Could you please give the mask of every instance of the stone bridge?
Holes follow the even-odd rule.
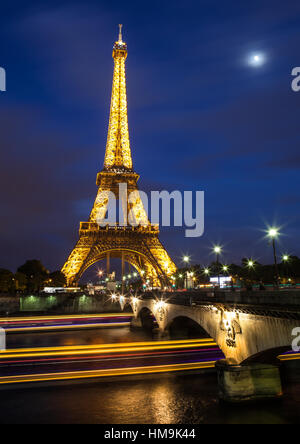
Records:
[[[224,354],[226,359],[216,364],[219,380],[221,398],[231,401],[238,401],[256,398],[277,397],[281,396],[282,392],[279,369],[279,363],[275,358],[283,352],[291,349],[296,327],[300,329],[300,291],[291,291],[272,292],[218,292],[214,293],[204,292],[175,293],[157,294],[147,293],[139,298],[132,298],[130,303],[134,314],[132,325],[141,328],[153,320],[157,326],[161,337],[169,337],[172,331],[188,322],[189,326],[193,324],[200,326],[209,336],[213,338]]]

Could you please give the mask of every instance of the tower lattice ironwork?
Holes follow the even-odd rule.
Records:
[[[122,26],[120,25],[119,39],[114,45],[113,50],[114,68],[111,103],[108,133],[104,164],[102,171],[98,174],[96,183],[99,187],[96,199],[88,221],[80,223],[79,239],[62,269],[62,271],[66,277],[68,285],[77,283],[85,271],[95,263],[106,258],[108,264],[111,257],[122,258],[122,272],[124,272],[124,263],[127,262],[136,268],[143,279],[149,279],[154,286],[160,286],[168,284],[172,274],[176,271],[176,267],[159,239],[159,229],[157,225],[150,224],[137,185],[139,176],[133,169],[128,127],[125,64],[127,56],[127,45],[122,39]],[[103,223],[108,210],[111,193],[122,201],[124,223],[113,226]],[[120,183],[127,186],[127,195],[131,195],[130,203],[120,195]],[[126,224],[127,218],[135,219],[135,224]]]

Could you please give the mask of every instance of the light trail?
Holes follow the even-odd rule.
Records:
[[[129,326],[133,313],[119,313],[113,314],[107,313],[109,314],[78,315],[56,316],[19,317],[9,318],[0,318],[0,327],[4,329],[8,333],[12,333],[38,331],[69,330],[74,329],[108,328],[115,327],[122,327]]]
[[[165,365],[140,367],[125,368],[98,370],[53,373],[29,375],[8,376],[0,377],[0,385],[7,384],[12,384],[36,382],[45,382],[54,381],[73,380],[88,379],[117,376],[136,375],[162,373],[184,371],[206,369],[214,367],[216,361],[212,362],[203,362],[189,363]]]
[[[12,364],[17,367],[20,366],[24,366],[27,364],[35,365],[39,365],[42,363],[53,365],[62,364],[66,362],[71,363],[78,363],[101,362],[114,361],[118,360],[119,361],[130,360],[134,357],[151,358],[158,358],[163,356],[168,355],[168,357],[178,357],[178,354],[184,354],[197,353],[201,352],[202,355],[216,353],[214,354],[222,353],[219,348],[208,349],[202,350],[199,348],[192,350],[180,350],[175,352],[173,351],[165,351],[162,353],[152,352],[140,354],[136,353],[123,355],[118,355],[98,356],[79,358],[73,357],[75,356],[62,358],[58,360],[54,358],[47,358],[36,360],[10,361],[5,361],[5,364]]]
[[[0,352],[0,370],[4,376],[0,376],[0,386],[15,384],[58,381],[99,379],[107,377],[116,377],[153,374],[209,369],[213,369],[217,360],[222,359],[222,353],[213,339],[207,338],[203,339],[156,341],[87,345],[29,348],[5,350]],[[281,361],[300,360],[300,353],[289,352],[289,354],[278,356]]]
[[[278,359],[281,361],[286,361],[299,360],[300,358],[300,353],[288,353],[290,354],[282,355],[278,356]]]
[[[39,348],[6,350],[0,352],[0,362],[4,361],[7,359],[34,358],[57,356],[76,356],[101,354],[138,352],[157,351],[161,351],[169,349],[186,349],[198,347],[216,346],[217,344],[211,339],[206,339],[204,340],[196,340],[168,341],[146,342],[115,344],[92,345],[86,346],[75,346]]]
[[[48,320],[71,319],[86,319],[99,318],[122,317],[131,317],[134,315],[131,313],[106,313],[102,314],[93,314],[71,315],[62,315],[51,316],[17,317],[11,317],[5,318],[1,317],[1,324],[3,323],[14,322],[31,321],[35,321],[37,320],[41,321]]]
[[[53,326],[20,327],[16,328],[5,328],[6,332],[13,332],[38,331],[49,331],[54,330],[77,329],[82,329],[87,328],[85,329],[100,328],[112,328],[130,326],[130,322],[125,322],[119,323],[113,322],[111,323],[106,323],[86,324],[82,324],[64,325],[64,324]]]

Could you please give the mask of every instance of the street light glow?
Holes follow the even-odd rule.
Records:
[[[190,257],[188,256],[184,256],[183,259],[184,262],[188,263],[190,261]]]
[[[276,228],[270,228],[268,231],[268,236],[274,239],[277,237],[278,237],[279,233],[279,230]]]
[[[285,262],[289,261],[290,258],[289,255],[283,255],[282,260]]]
[[[210,274],[210,272],[209,268],[205,268],[204,271],[205,274],[208,275]]]
[[[247,267],[253,268],[254,266],[254,261],[253,260],[249,260],[247,265],[249,266]]]
[[[214,247],[214,251],[216,254],[220,254],[222,250],[220,246],[216,246]]]

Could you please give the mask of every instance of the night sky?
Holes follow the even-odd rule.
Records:
[[[269,225],[280,226],[282,233],[279,251],[299,255],[300,155],[299,147],[300,95],[291,90],[291,69],[300,65],[300,3],[293,0],[273,0],[121,1],[52,1],[1,2],[0,31],[0,65],[7,71],[7,92],[0,92],[0,124],[1,146],[0,181],[1,218],[0,223],[0,266],[14,270],[27,259],[40,259],[51,270],[60,268],[77,240],[79,221],[87,220],[97,191],[95,180],[97,172],[102,169],[106,141],[113,69],[112,46],[117,37],[119,22],[124,24],[123,36],[128,45],[127,76],[128,111],[131,143],[135,170],[141,175],[140,188],[147,190],[204,190],[206,194],[205,217],[205,235],[198,239],[185,239],[183,230],[162,230],[161,239],[179,266],[183,254],[189,253],[193,261],[205,264],[211,261],[210,247],[217,242],[225,246],[223,262],[240,262],[242,257],[252,257],[263,262],[272,262],[272,249],[264,237],[264,229]],[[262,54],[266,61],[260,66],[249,66],[248,59],[253,54]]]

